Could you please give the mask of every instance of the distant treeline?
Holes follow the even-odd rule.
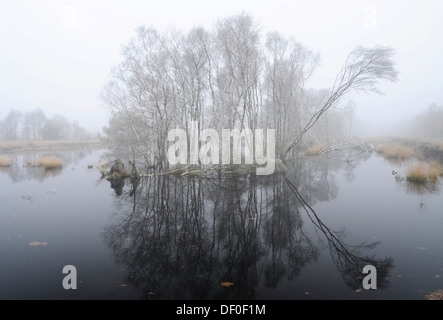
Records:
[[[412,129],[414,130],[414,134],[418,136],[423,137],[438,139],[443,139],[443,105],[439,105],[435,103],[430,105],[427,110],[420,114],[415,117],[414,116]]]
[[[45,115],[44,111],[38,108],[32,111],[23,113],[23,112],[11,109],[5,117],[0,120],[0,139],[7,141],[40,140],[86,140],[95,138],[95,135],[90,133],[76,121],[69,121],[62,115],[56,114],[49,118]]]

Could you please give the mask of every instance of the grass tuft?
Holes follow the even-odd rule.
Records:
[[[419,163],[414,165],[409,165],[407,171],[407,178],[406,176],[407,181],[415,183],[425,183],[427,180],[427,172],[426,167],[423,163]]]
[[[37,164],[39,167],[43,167],[46,169],[59,169],[63,167],[63,163],[61,159],[54,157],[44,157],[46,158],[41,158],[39,159]]]
[[[12,164],[12,160],[6,157],[2,157],[4,156],[0,157],[0,167],[10,167]]]
[[[437,182],[438,178],[441,174],[443,170],[442,166],[436,162],[432,162],[428,164],[422,162],[409,166],[407,170],[407,178],[406,176],[407,181],[420,184],[426,183],[428,181],[432,183]]]
[[[437,182],[439,176],[443,176],[443,165],[442,165],[437,161],[431,161],[430,163],[429,161],[428,175],[429,181],[433,182],[433,183]]]

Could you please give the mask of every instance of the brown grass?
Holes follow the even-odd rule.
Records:
[[[312,146],[305,151],[305,155],[310,156],[312,156],[319,155],[320,151],[324,149],[325,147],[324,145],[320,144]]]
[[[71,150],[74,148],[87,147],[85,146],[96,147],[100,147],[101,145],[100,141],[94,140],[82,140],[78,141],[64,140],[40,140],[38,141],[0,141],[0,149],[7,150],[10,152],[15,152],[40,150],[63,150],[61,149]]]
[[[37,165],[40,167],[44,167],[46,169],[59,169],[63,167],[63,163],[61,159],[54,157],[46,157],[44,158],[39,158]]]
[[[425,296],[427,300],[443,300],[443,290],[438,290],[436,291],[431,293]]]
[[[435,183],[437,181],[439,174],[439,172],[437,168],[432,168],[432,167],[428,169],[428,177],[429,181]]]
[[[443,176],[443,165],[441,164],[437,161],[431,161],[430,163],[429,161],[428,176],[428,177],[431,182],[435,182],[437,181],[439,176]]]
[[[407,178],[406,176],[407,181],[415,183],[424,183],[428,181],[433,183],[437,182],[439,175],[442,174],[443,170],[442,166],[438,162],[433,162],[426,164],[420,161],[420,163],[408,166],[407,173]]]
[[[407,181],[415,183],[425,183],[427,180],[427,169],[424,163],[420,163],[413,165],[409,165],[407,169]]]
[[[378,146],[376,149],[377,152],[383,154],[386,158],[391,159],[406,159],[414,156],[415,152],[413,148],[411,147],[402,146],[396,145],[386,145],[382,146]]]
[[[0,167],[10,167],[12,164],[12,160],[6,157],[2,157],[4,156],[0,157]]]

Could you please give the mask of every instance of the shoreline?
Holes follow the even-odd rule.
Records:
[[[401,146],[399,147],[409,148],[411,153],[408,157],[414,157],[419,160],[430,161],[437,161],[441,164],[443,164],[443,142],[437,139],[427,138],[412,137],[402,136],[394,137],[396,136],[387,136],[385,137],[367,138],[366,141],[373,144],[375,148],[392,147]],[[401,155],[393,157],[395,158],[401,157]]]
[[[102,142],[99,140],[72,140],[74,141],[66,140],[40,140],[36,141],[0,141],[0,155],[4,155],[24,152],[45,151],[55,151],[72,150],[91,147],[94,148],[102,147]]]

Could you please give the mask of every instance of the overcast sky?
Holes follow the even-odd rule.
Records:
[[[110,69],[121,61],[120,50],[134,35],[135,28],[141,25],[152,26],[162,30],[171,27],[187,30],[198,25],[210,29],[218,19],[245,11],[254,17],[261,26],[264,34],[269,31],[278,31],[287,37],[292,36],[307,47],[319,53],[321,57],[321,63],[310,83],[311,87],[318,89],[331,86],[335,76],[349,52],[358,45],[371,46],[379,44],[393,47],[398,52],[395,58],[400,75],[398,83],[382,85],[384,96],[372,95],[356,95],[352,97],[357,104],[357,117],[379,131],[402,119],[412,116],[424,110],[432,103],[443,104],[443,28],[442,23],[443,1],[437,0],[332,0],[251,1],[233,0],[170,1],[70,0],[1,0],[0,5],[0,120],[11,109],[26,111],[40,107],[50,116],[55,113],[61,113],[71,120],[77,120],[89,130],[99,131],[106,124],[109,111],[102,105],[99,96],[103,86],[109,79]]]

